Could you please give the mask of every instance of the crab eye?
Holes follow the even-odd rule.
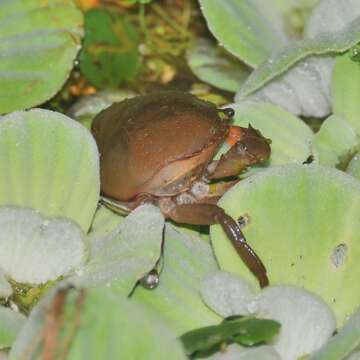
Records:
[[[239,153],[246,152],[248,151],[248,147],[243,143],[239,142],[236,145],[238,154]]]
[[[218,111],[224,114],[227,119],[228,120],[234,117],[235,113],[234,109],[230,108],[226,108],[222,109],[218,109]]]

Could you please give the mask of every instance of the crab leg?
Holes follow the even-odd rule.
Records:
[[[247,242],[241,230],[235,221],[230,216],[226,214],[224,210],[218,206],[213,204],[185,204],[181,205],[176,205],[166,216],[177,222],[198,225],[220,224],[239,255],[250,271],[255,275],[259,282],[260,287],[266,287],[269,283],[266,272],[265,266],[255,252]]]

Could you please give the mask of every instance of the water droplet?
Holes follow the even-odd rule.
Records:
[[[159,275],[157,271],[155,270],[153,270],[146,275],[140,280],[140,283],[144,288],[149,289],[154,289],[158,286],[159,282]]]

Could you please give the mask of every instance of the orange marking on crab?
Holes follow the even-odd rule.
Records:
[[[230,126],[229,128],[229,132],[227,137],[225,140],[227,144],[231,147],[243,137],[244,133],[244,132],[240,127],[236,126]]]

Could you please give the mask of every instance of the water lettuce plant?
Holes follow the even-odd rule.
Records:
[[[355,359],[359,354],[359,297],[358,272],[360,211],[359,118],[360,71],[356,45],[360,40],[360,8],[357,0],[300,0],[223,0],[198,0],[210,31],[219,44],[210,39],[196,39],[187,51],[186,58],[195,75],[214,86],[236,94],[231,105],[235,111],[234,124],[242,126],[252,125],[272,141],[272,153],[269,162],[241,174],[242,180],[220,199],[220,205],[241,224],[248,240],[265,263],[271,284],[266,290],[259,290],[254,277],[241,262],[219,226],[211,226],[210,237],[196,228],[187,228],[168,223],[158,209],[151,205],[140,206],[125,219],[100,205],[99,153],[88,128],[94,114],[111,103],[136,94],[127,90],[103,91],[83,99],[68,111],[69,117],[57,111],[32,108],[46,102],[60,90],[73,68],[83,34],[83,15],[72,0],[31,1],[5,0],[0,3],[0,114],[0,140],[0,349],[7,349],[9,360],[46,358],[87,359],[111,358],[182,359],[206,356],[211,359]],[[110,54],[96,51],[104,33],[85,38],[79,67],[96,86],[117,85],[126,79],[133,79],[140,66],[137,38],[127,20],[111,18],[97,9],[88,14],[87,33],[97,24],[92,17],[98,14],[111,28],[113,39],[105,48],[116,52],[125,45],[115,37],[125,29],[124,43],[131,41],[131,54],[120,54],[113,65],[120,64],[118,78],[112,77],[113,68],[103,73],[94,69],[94,60],[107,63]],[[153,292],[140,287],[139,280],[157,264],[162,253],[160,283]],[[127,1],[139,4],[140,16],[150,1]],[[317,132],[310,117],[322,118]],[[225,144],[217,156],[227,149]]]

